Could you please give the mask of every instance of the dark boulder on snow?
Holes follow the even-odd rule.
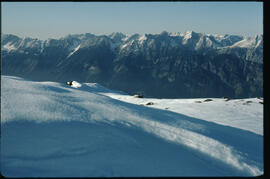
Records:
[[[68,85],[71,86],[73,81],[69,81],[65,83]]]
[[[135,94],[134,97],[139,98],[143,98],[143,95],[139,94]]]
[[[243,103],[243,105],[247,105],[253,102],[251,101],[247,101]]]

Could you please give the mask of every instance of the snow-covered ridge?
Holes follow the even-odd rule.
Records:
[[[254,37],[252,37],[244,38],[244,39],[240,41],[235,43],[235,44],[231,46],[231,48],[234,47],[246,48],[250,48],[254,47],[257,48],[261,43],[262,45],[262,37],[258,36]]]
[[[1,163],[2,171],[8,176],[68,176],[69,168],[73,168],[72,172],[81,176],[134,176],[132,168],[143,176],[192,176],[196,175],[203,176],[255,176],[263,174],[262,136],[249,131],[240,129],[243,121],[239,120],[238,126],[230,127],[216,123],[205,121],[206,113],[201,118],[185,115],[181,111],[175,112],[161,108],[172,103],[171,107],[177,104],[188,107],[195,102],[191,100],[156,100],[152,106],[159,105],[160,109],[139,105],[133,102],[134,97],[107,89],[98,84],[76,82],[75,88],[64,84],[49,82],[34,82],[15,77],[1,76],[2,80],[1,89],[2,93],[1,106],[1,152]],[[248,120],[252,121],[255,115],[262,116],[263,104],[256,105],[250,102],[245,105],[253,105],[254,111],[250,111]],[[198,114],[208,108],[207,104],[213,104],[216,100],[198,104]],[[223,107],[220,101],[211,107],[214,112],[217,108],[221,114],[222,112],[217,106]],[[28,135],[32,130],[44,131],[35,135]],[[53,162],[58,172],[52,169],[49,161]],[[66,136],[73,138],[66,146]],[[104,139],[110,130],[110,140]],[[110,162],[110,171],[105,167],[107,162]],[[242,112],[233,114],[242,118]],[[21,141],[25,141],[29,146],[25,145],[21,146]],[[165,158],[157,160],[155,154]],[[55,135],[54,125],[59,126]],[[168,149],[162,149],[165,141]],[[235,103],[222,102],[228,105],[234,105]],[[32,160],[39,163],[39,165],[33,165]],[[165,169],[159,162],[166,163]],[[74,167],[74,161],[80,165]],[[64,131],[65,126],[69,126],[68,130]],[[155,164],[156,170],[150,169]],[[222,117],[225,122],[230,119]],[[93,156],[95,163],[91,163]],[[262,124],[262,120],[256,122]],[[41,149],[33,151],[37,147]],[[29,168],[23,171],[24,167]],[[84,140],[86,135],[88,140]],[[10,147],[11,143],[15,147]],[[151,145],[156,146],[151,149]],[[102,158],[105,154],[106,159]],[[42,129],[47,126],[46,130]],[[141,164],[143,167],[140,171]]]
[[[76,48],[72,49],[71,53],[66,57],[68,58],[74,54],[75,52],[79,50],[80,46],[79,44]]]
[[[15,44],[11,44],[11,42],[9,42],[3,46],[3,49],[9,51],[16,50],[17,48],[13,45]]]
[[[2,50],[10,51],[15,50],[24,50],[30,48],[38,48],[40,52],[43,52],[44,48],[48,46],[55,46],[53,45],[61,46],[68,49],[67,59],[71,56],[79,49],[76,49],[90,39],[94,38],[98,39],[108,37],[113,50],[118,49],[124,49],[127,47],[135,48],[133,47],[142,47],[144,43],[145,45],[156,39],[156,37],[161,36],[165,34],[169,40],[167,41],[172,41],[172,46],[189,46],[197,50],[201,48],[212,48],[216,49],[223,48],[256,48],[262,45],[262,35],[253,37],[247,37],[232,35],[224,35],[197,33],[193,31],[187,31],[183,33],[173,33],[163,32],[160,34],[151,35],[153,34],[145,34],[141,35],[137,34],[131,35],[130,36],[120,33],[113,33],[107,36],[102,35],[98,36],[89,33],[83,34],[68,35],[68,36],[59,39],[55,39],[41,40],[29,38],[20,38],[16,36],[6,34],[2,35],[2,44],[1,46]],[[135,46],[132,44],[137,44]]]

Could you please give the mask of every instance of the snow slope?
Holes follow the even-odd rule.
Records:
[[[52,82],[34,82],[11,76],[1,76],[2,80],[1,89],[2,93],[1,106],[1,173],[8,177],[83,177],[106,176],[209,176],[255,176],[263,174],[263,136],[257,133],[237,127],[226,126],[218,123],[211,122],[176,112],[139,105],[125,102],[108,96],[110,94],[126,97],[127,95],[107,89],[97,84],[86,83],[78,84],[74,87]],[[253,120],[252,114],[249,119]],[[258,109],[258,114],[262,115]]]
[[[171,111],[193,117],[208,121],[213,122],[224,125],[234,127],[253,132],[260,135],[263,135],[263,105],[260,103],[263,103],[263,99],[256,98],[242,99],[230,99],[230,100],[219,98],[209,98],[213,101],[206,102],[208,98],[186,99],[166,99],[144,98],[137,98],[133,96],[106,92],[108,93],[101,93],[112,98],[116,99],[130,103],[141,105],[145,105],[150,102],[152,102],[155,104],[147,106],[159,109],[163,109]]]

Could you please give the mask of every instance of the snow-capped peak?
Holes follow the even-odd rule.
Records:
[[[142,44],[147,38],[145,34],[144,34],[140,36],[138,40],[139,40],[139,43]]]
[[[97,41],[105,37],[110,45],[113,52],[117,53],[122,49],[131,46],[130,50],[138,50],[138,48],[142,48],[142,43],[143,45],[147,39],[147,45],[151,45],[161,39],[156,38],[162,36],[162,40],[165,40],[164,44],[171,42],[168,45],[175,47],[183,45],[193,50],[198,50],[204,48],[211,48],[215,49],[228,48],[255,48],[259,47],[262,43],[262,36],[252,37],[245,37],[237,35],[225,35],[211,34],[197,33],[191,30],[189,30],[183,33],[178,32],[174,33],[169,33],[164,31],[159,34],[153,34],[155,35],[147,34],[141,34],[126,35],[122,33],[118,32],[113,33],[107,36],[97,36],[91,33],[68,35],[65,37],[58,39],[49,39],[44,41],[25,37],[26,38],[20,38],[16,36],[8,35],[4,34],[2,40],[2,50],[9,52],[18,50],[23,52],[27,48],[36,48],[39,52],[43,52],[43,50],[50,46],[64,48],[66,51],[67,59],[71,56],[80,48],[90,45],[95,45]]]
[[[185,41],[186,40],[192,38],[192,34],[195,32],[192,31],[186,31],[186,32],[184,36]]]
[[[125,34],[118,32],[114,32],[107,37],[109,37],[113,40],[119,42],[117,41],[121,41],[127,36]]]

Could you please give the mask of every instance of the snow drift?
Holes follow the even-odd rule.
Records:
[[[1,173],[6,177],[62,177],[129,176],[255,176],[263,174],[263,136],[254,132],[236,127],[227,126],[185,115],[176,112],[143,106],[114,99],[105,94],[112,94],[125,96],[125,94],[107,89],[97,84],[87,83],[83,84],[77,83],[74,87],[54,82],[34,82],[11,76],[2,76],[1,121]]]

